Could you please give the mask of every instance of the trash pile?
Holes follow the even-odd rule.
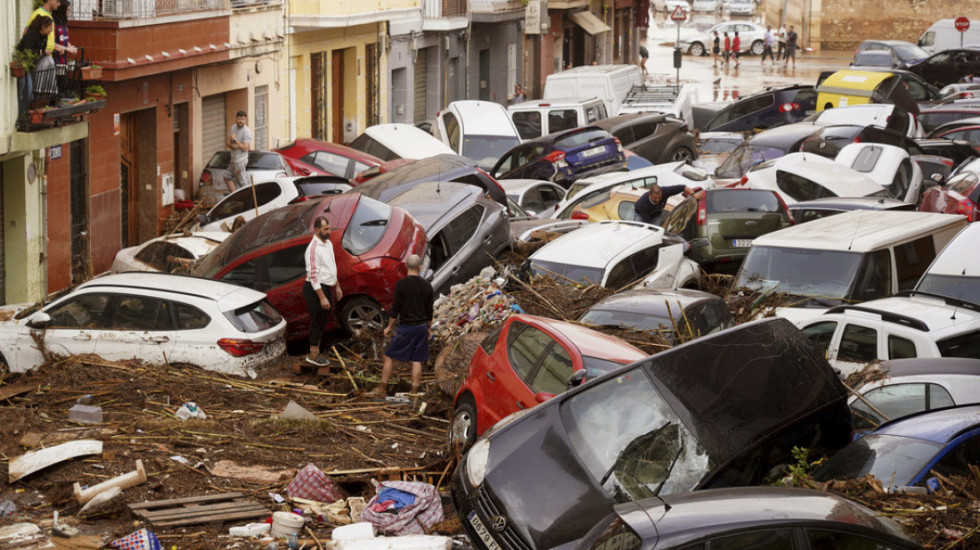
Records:
[[[466,282],[451,286],[449,295],[441,295],[434,304],[434,317],[431,331],[433,338],[445,345],[458,340],[466,334],[473,332],[490,330],[515,313],[524,312],[513,298],[503,291],[510,273],[506,268],[502,268],[504,273],[500,276],[494,268],[488,266],[481,271],[479,275]]]

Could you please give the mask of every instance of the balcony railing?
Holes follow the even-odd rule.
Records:
[[[28,132],[51,127],[79,122],[81,116],[104,108],[106,104],[105,94],[86,93],[87,88],[98,82],[85,80],[82,65],[56,65],[52,64],[48,67],[39,67],[17,78],[18,104],[18,113],[17,126],[18,130]]]
[[[208,11],[238,9],[275,4],[282,4],[283,0],[76,0],[70,11],[70,18],[74,20],[107,20],[144,19],[186,14]]]
[[[467,0],[423,0],[423,13],[425,17],[430,18],[466,16],[466,12]]]

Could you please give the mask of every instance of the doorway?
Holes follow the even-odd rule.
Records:
[[[332,141],[335,143],[343,143],[344,81],[344,54],[343,50],[333,50],[331,53],[331,60],[332,64],[331,69],[331,99],[332,103],[331,108],[331,119]]]
[[[156,129],[155,108],[122,114],[120,118],[120,203],[121,221],[120,234],[122,247],[133,246],[157,236],[158,220],[158,203],[157,196],[158,188],[156,166]]]

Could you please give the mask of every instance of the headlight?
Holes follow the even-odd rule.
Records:
[[[489,455],[489,441],[486,439],[479,439],[471,448],[467,454],[466,459],[466,472],[469,482],[473,487],[477,487],[481,485],[485,477]]]

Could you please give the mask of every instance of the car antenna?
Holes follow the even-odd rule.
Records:
[[[853,243],[859,228],[865,216],[863,213],[858,220],[851,237],[847,250],[849,251],[852,249]]]

